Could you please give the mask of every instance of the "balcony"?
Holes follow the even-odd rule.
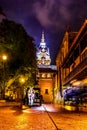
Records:
[[[85,78],[87,75],[87,56],[83,61],[76,66],[77,67],[73,69],[72,72],[69,73],[64,80],[63,85],[64,85],[68,84],[71,80],[76,79],[80,80]]]

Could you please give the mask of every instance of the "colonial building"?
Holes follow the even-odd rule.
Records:
[[[50,65],[51,63],[51,61],[49,49],[46,44],[44,36],[44,32],[42,32],[42,36],[41,40],[40,45],[37,49],[37,54],[36,52],[37,60],[38,68],[38,72],[39,84],[38,82],[40,89],[41,87],[41,93],[43,97],[44,102],[51,103],[54,101],[54,91],[55,81],[55,77],[57,70],[55,65]]]
[[[62,99],[62,96],[64,88],[68,88],[69,86],[69,88],[75,86],[75,87],[82,86],[82,87],[87,86],[87,21],[86,19],[78,32],[72,32],[71,30],[67,29],[62,39],[62,41],[60,45],[56,59],[56,63],[58,70],[58,87],[60,96]],[[55,87],[56,89],[56,86]]]

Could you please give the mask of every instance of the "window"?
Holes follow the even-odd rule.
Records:
[[[48,94],[48,89],[45,89],[45,94]]]
[[[44,72],[42,75],[42,78],[46,78],[46,74]]]
[[[47,75],[47,78],[51,78],[51,74],[49,72]]]

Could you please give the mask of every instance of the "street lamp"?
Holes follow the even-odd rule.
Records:
[[[22,84],[26,81],[25,80],[24,78],[21,78],[21,82]]]
[[[5,68],[5,63],[7,60],[7,55],[3,54],[2,57],[3,69],[3,88],[2,97],[4,100],[5,96],[5,81],[6,77]]]
[[[2,55],[2,60],[5,61],[7,60],[7,55],[3,54],[5,55]]]

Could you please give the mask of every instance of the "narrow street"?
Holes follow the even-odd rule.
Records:
[[[39,107],[40,106],[34,106],[30,108],[25,106],[24,105],[22,110],[21,110],[17,107],[0,107],[0,130],[70,130],[87,130],[87,113],[85,112],[79,112],[66,110],[63,108],[56,106],[55,106],[52,104],[43,104],[43,105]]]
[[[4,107],[5,108],[0,108],[0,130],[47,130],[45,129],[49,130],[47,129],[55,130],[55,128],[53,124],[50,120],[50,119],[47,114],[44,110],[43,107],[38,107],[30,108],[26,107],[22,110],[18,109],[19,108]]]

